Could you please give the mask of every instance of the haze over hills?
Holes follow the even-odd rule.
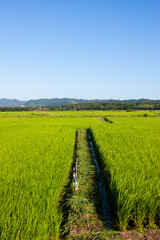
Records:
[[[134,99],[124,100],[106,99],[96,99],[92,100],[86,99],[80,99],[64,98],[60,98],[46,99],[48,98],[42,99],[30,100],[26,101],[22,101],[15,99],[9,99],[3,98],[1,99],[0,100],[0,107],[18,107],[22,106],[29,107],[46,106],[60,106],[70,104],[84,103],[91,102],[112,102],[131,103],[140,103],[140,102],[144,103],[150,101],[156,101],[158,100],[142,99]]]
[[[22,101],[15,99],[9,99],[4,98],[0,99],[0,107],[15,107],[23,105],[25,105],[27,101]]]

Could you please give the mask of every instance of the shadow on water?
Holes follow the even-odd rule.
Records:
[[[101,201],[101,214],[107,230],[111,230],[109,229],[113,228],[113,217],[111,213],[111,209],[109,201],[108,193],[105,188],[104,185],[103,180],[103,176],[98,163],[94,149],[94,147],[91,136],[90,129],[88,129],[88,138],[91,151],[92,156],[94,163],[94,164],[96,168],[97,175],[99,187],[99,193]]]

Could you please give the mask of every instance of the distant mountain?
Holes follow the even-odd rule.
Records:
[[[22,101],[15,99],[7,99],[4,98],[0,99],[0,107],[14,107],[21,106],[26,104],[26,101]]]
[[[27,107],[48,106],[60,106],[70,104],[84,103],[91,102],[111,102],[132,103],[144,103],[149,101],[152,102],[156,101],[157,100],[141,99],[137,99],[139,100],[133,99],[126,100],[104,99],[100,100],[100,99],[89,100],[81,99],[63,98],[44,99],[31,100],[27,101],[22,101],[15,99],[7,99],[3,98],[1,99],[0,100],[0,107],[14,107],[23,106]]]
[[[59,106],[68,104],[72,104],[81,103],[88,102],[88,100],[78,99],[77,99],[61,98],[63,99],[56,98],[52,98],[54,99],[44,99],[30,100],[26,102],[25,106],[33,107],[38,106]]]

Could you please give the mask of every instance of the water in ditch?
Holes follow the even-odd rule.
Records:
[[[102,174],[97,160],[96,157],[94,149],[93,144],[91,137],[90,131],[88,131],[88,137],[91,150],[92,157],[94,162],[94,164],[96,168],[98,178],[99,186],[99,191],[101,202],[101,212],[103,219],[104,222],[107,230],[110,230],[112,227],[113,223],[113,219],[111,215],[110,205],[109,202],[107,194],[107,191],[106,191],[104,186]]]

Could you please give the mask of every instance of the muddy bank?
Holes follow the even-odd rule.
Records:
[[[130,240],[128,239],[135,240],[160,240],[160,230],[145,230],[141,232],[134,231],[128,232],[130,231],[126,232],[128,231],[124,232],[120,232],[118,235],[120,238],[120,240]]]

